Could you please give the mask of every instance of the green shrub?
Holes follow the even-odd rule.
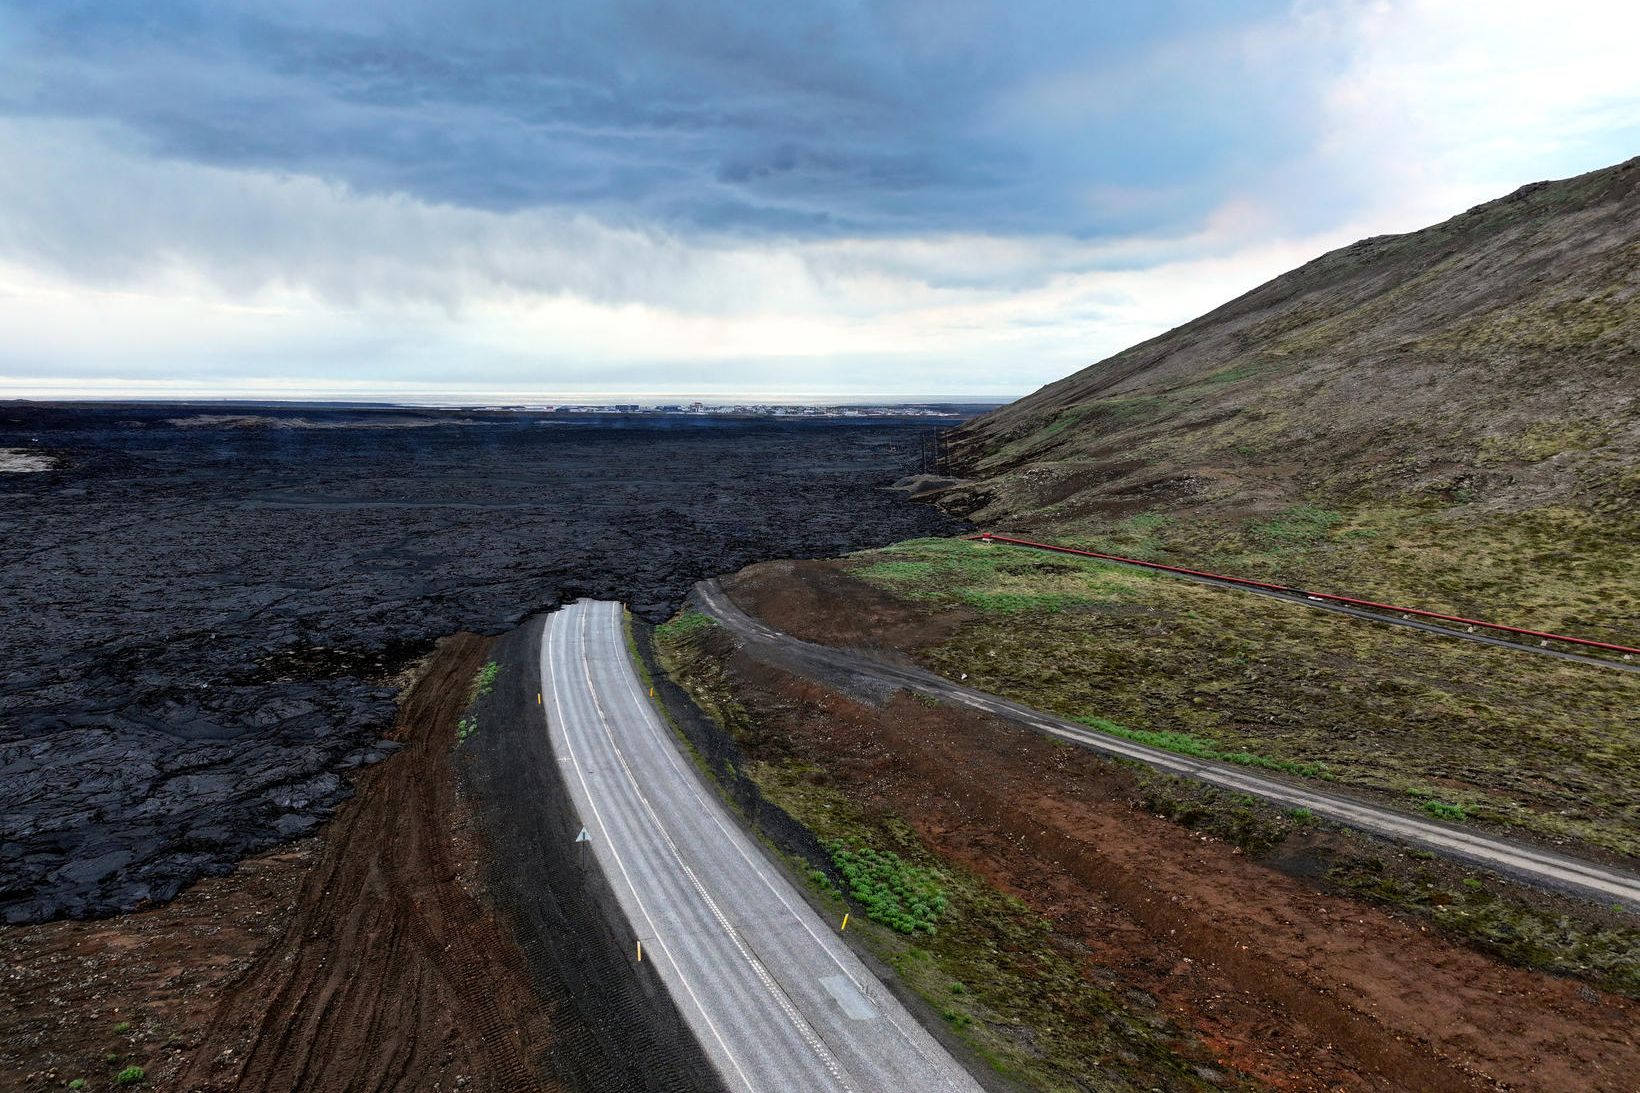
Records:
[[[493,689],[494,682],[500,671],[499,663],[490,660],[481,668],[476,676],[474,688],[474,698],[488,695]]]
[[[1426,812],[1439,819],[1454,821],[1464,821],[1467,817],[1466,809],[1461,805],[1448,803],[1433,799],[1424,802],[1423,807]]]
[[[87,1085],[85,1078],[75,1078],[67,1083],[67,1088],[73,1090],[78,1090],[85,1089]]]
[[[843,894],[827,873],[817,868],[807,868],[806,873],[813,887],[824,894],[840,898]]]
[[[936,921],[947,911],[948,901],[937,871],[912,865],[891,851],[879,851],[864,847],[857,850],[838,840],[827,844],[827,848],[847,883],[849,894],[864,907],[868,917],[903,934],[924,933],[931,936],[937,932]]]
[[[116,1076],[116,1083],[123,1085],[133,1085],[142,1083],[145,1078],[145,1070],[139,1066],[128,1066]]]
[[[480,698],[491,693],[496,679],[502,667],[495,661],[489,661],[481,667],[474,677],[469,693],[468,700],[469,707]],[[476,714],[469,712],[458,721],[457,728],[458,742],[466,740],[477,732],[479,727]]]

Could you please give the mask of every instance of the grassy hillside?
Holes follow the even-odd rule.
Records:
[[[1435,607],[1551,626],[1640,645],[1640,587],[1634,562],[1640,535],[1640,159],[1572,179],[1532,185],[1418,233],[1365,240],[1317,259],[1173,331],[1107,359],[965,426],[953,437],[953,465],[974,482],[946,495],[942,504],[985,525]]]
[[[954,469],[971,479],[940,502],[985,526],[1123,554],[1640,645],[1640,159],[1566,181],[1535,184],[1418,233],[1361,242],[1321,257],[1186,325],[1095,365],[965,426],[953,436]],[[1640,677],[1429,637],[1090,562],[959,542],[923,541],[853,556],[839,570],[954,622],[913,651],[920,660],[994,691],[1163,746],[1354,785],[1413,808],[1636,858]]]

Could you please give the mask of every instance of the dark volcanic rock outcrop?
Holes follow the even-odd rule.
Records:
[[[0,476],[0,796],[0,907],[12,922],[111,912],[170,897],[197,876],[229,870],[242,855],[312,829],[349,791],[344,771],[387,753],[378,736],[394,712],[387,677],[446,632],[504,630],[532,612],[584,594],[625,600],[650,620],[667,615],[697,579],[768,557],[828,554],[955,527],[935,511],[877,487],[913,469],[929,424],[555,418],[392,411],[237,412],[208,416],[173,407],[55,408],[0,404],[0,446],[54,455],[55,470]]]

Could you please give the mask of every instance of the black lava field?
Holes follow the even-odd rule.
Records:
[[[0,447],[54,456],[52,470],[0,474],[0,910],[10,922],[102,915],[169,898],[197,877],[229,871],[241,856],[312,831],[350,791],[346,771],[389,754],[380,737],[395,712],[388,679],[456,629],[500,633],[531,614],[583,595],[620,599],[651,621],[668,616],[696,580],[767,558],[819,556],[957,528],[937,511],[879,488],[915,467],[934,421],[660,418],[412,411],[131,405],[90,408],[0,403]]]

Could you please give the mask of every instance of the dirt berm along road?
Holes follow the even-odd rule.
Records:
[[[714,580],[697,584],[693,598],[700,608],[741,640],[754,644],[794,671],[822,679],[900,688],[969,707],[1113,757],[1141,762],[1158,770],[1248,794],[1291,808],[1305,808],[1326,819],[1546,886],[1640,909],[1640,878],[1622,870],[1412,816],[1348,796],[1250,772],[1241,767],[1187,757],[1106,734],[951,681],[925,670],[888,663],[862,653],[802,641],[745,614]]]
[[[981,1087],[903,1008],[834,933],[838,924],[824,922],[738,827],[698,772],[685,758],[651,703],[626,648],[622,609],[617,603],[582,600],[547,617],[541,656],[542,699],[553,749],[581,818],[590,855],[609,881],[633,932],[633,954],[653,963],[686,1021],[730,1089],[759,1093],[893,1090],[905,1093],[979,1093]]]

